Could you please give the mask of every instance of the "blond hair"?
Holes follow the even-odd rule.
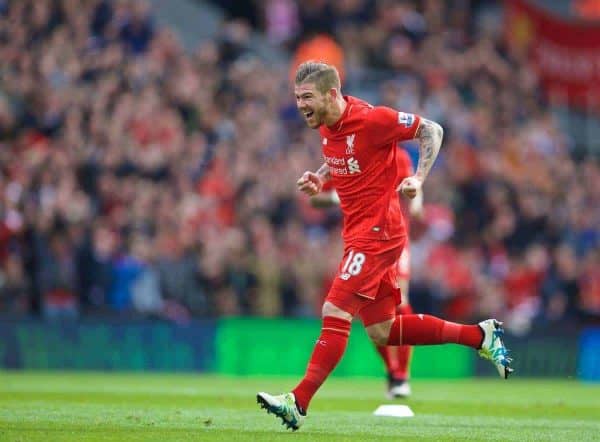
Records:
[[[332,88],[339,89],[341,88],[339,73],[335,66],[322,62],[310,60],[302,63],[297,67],[295,78],[295,84],[298,85],[305,83],[314,83],[316,88],[322,95]]]

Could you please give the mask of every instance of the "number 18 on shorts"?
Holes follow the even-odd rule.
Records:
[[[371,299],[375,299],[382,279],[391,283],[394,281],[395,264],[401,253],[403,244],[380,252],[376,251],[367,251],[354,248],[348,248],[345,253],[338,270],[337,276],[330,291],[338,293],[343,292],[347,294],[358,295]]]
[[[355,252],[354,250],[350,250],[343,266],[341,270],[340,278],[344,280],[348,280],[352,276],[356,276],[360,274],[362,267],[365,262],[366,258],[364,254],[359,252]]]

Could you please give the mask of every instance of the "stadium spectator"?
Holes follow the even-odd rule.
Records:
[[[239,16],[225,23],[220,33],[188,55],[171,30],[157,27],[147,3],[128,0],[116,1],[26,0],[3,2],[0,12],[0,269],[0,312],[43,313],[59,286],[70,315],[119,310],[134,314],[140,274],[124,285],[129,289],[117,297],[118,276],[129,258],[135,261],[157,279],[153,314],[176,318],[233,314],[316,315],[328,272],[339,253],[339,217],[309,210],[307,201],[296,195],[291,171],[313,169],[319,141],[298,121],[288,86],[288,66],[267,65],[254,55],[248,43],[252,28]],[[398,2],[362,0],[318,2],[258,2],[266,7],[283,9],[284,17],[270,17],[271,35],[291,47],[312,30],[330,34],[343,49],[347,80],[346,90],[398,109],[410,109],[444,124],[447,143],[428,187],[424,221],[414,228],[414,302],[429,311],[456,320],[498,315],[517,318],[521,329],[537,316],[551,321],[575,317],[598,318],[600,166],[591,156],[581,156],[547,109],[535,72],[524,55],[510,51],[493,21],[482,20],[476,2]],[[443,284],[425,270],[430,262],[457,276],[450,284]],[[273,20],[296,23],[292,34],[280,34]],[[322,251],[313,238],[335,238],[338,245]],[[267,11],[257,10],[253,23],[260,26]],[[170,265],[182,279],[175,281]]]

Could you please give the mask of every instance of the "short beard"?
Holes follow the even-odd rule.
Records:
[[[314,112],[314,116],[317,123],[317,127],[321,126],[321,125],[325,124],[324,118],[327,113],[327,108],[323,107],[318,110],[319,111],[315,110]]]

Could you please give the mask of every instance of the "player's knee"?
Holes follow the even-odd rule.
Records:
[[[368,331],[368,335],[375,345],[379,346],[383,346],[387,344],[388,338],[388,337],[377,331]]]
[[[322,317],[324,318],[328,316],[333,317],[344,319],[348,321],[352,321],[352,314],[349,313],[341,309],[330,302],[325,302],[322,308]]]
[[[385,322],[371,325],[366,327],[366,331],[369,337],[375,344],[379,346],[383,346],[387,345],[389,336],[390,328],[390,320]]]

